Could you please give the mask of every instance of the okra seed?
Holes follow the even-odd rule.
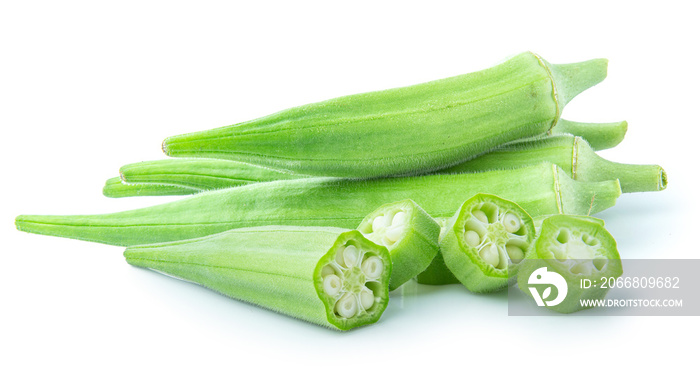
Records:
[[[469,230],[465,232],[464,237],[465,241],[468,245],[472,247],[476,247],[480,244],[481,240],[481,239],[478,233],[474,231],[470,230]]]
[[[484,223],[489,223],[486,214],[482,211],[477,209],[473,211],[472,210],[472,215],[480,221]]]
[[[509,257],[513,263],[517,263],[521,261],[524,257],[524,252],[520,247],[513,245],[506,245],[506,247],[505,247]]]
[[[391,225],[394,226],[401,226],[405,224],[407,220],[408,216],[406,212],[401,211],[397,213],[396,213],[392,219]]]
[[[370,279],[375,279],[379,277],[382,273],[384,269],[383,263],[380,257],[376,256],[372,256],[365,259],[362,263],[361,268],[366,277]]]
[[[350,293],[346,293],[336,304],[336,312],[341,316],[345,318],[352,318],[357,312],[358,307],[356,298],[354,294]]]
[[[499,264],[499,256],[497,247],[493,244],[485,246],[480,250],[479,255],[486,263],[491,265],[495,267]]]
[[[323,289],[329,296],[333,297],[337,295],[340,291],[342,287],[342,280],[338,276],[334,274],[330,274],[323,278]]]
[[[372,222],[372,232],[376,232],[386,227],[385,222],[385,218],[384,214],[379,216],[375,217]]]
[[[395,242],[399,240],[405,228],[403,225],[402,225],[394,227],[395,226],[393,226],[386,231],[385,235],[387,239],[392,242]]]
[[[520,228],[521,226],[521,222],[518,216],[512,213],[508,213],[504,215],[503,224],[506,229],[509,233],[513,233],[517,232]]]
[[[360,301],[362,306],[364,310],[369,310],[367,309],[371,308],[374,303],[374,295],[372,291],[367,289],[365,289],[361,291],[360,296]]]
[[[343,252],[343,259],[347,268],[358,265],[360,255],[360,250],[353,245],[348,245]]]

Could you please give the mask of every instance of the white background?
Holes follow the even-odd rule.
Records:
[[[462,286],[434,287],[412,285],[396,292],[380,323],[347,333],[333,332],[223,297],[210,291],[125,264],[121,248],[16,232],[12,221],[17,214],[73,214],[110,212],[155,204],[171,198],[109,199],[101,196],[102,183],[126,163],[161,158],[160,143],[165,136],[233,124],[293,106],[348,94],[412,84],[485,68],[521,51],[533,50],[555,64],[606,56],[610,60],[608,80],[570,102],[563,117],[580,121],[630,121],[627,137],[620,146],[601,155],[622,162],[662,164],[670,175],[667,191],[621,196],[617,206],[603,214],[624,258],[698,258],[697,150],[698,146],[698,20],[690,2],[582,2],[566,5],[562,2],[465,4],[434,1],[421,5],[403,2],[304,3],[180,1],[3,1],[0,10],[1,231],[0,284],[0,372],[177,372],[271,369],[308,372],[467,371],[480,370],[518,372],[534,370],[590,371],[668,370],[697,362],[699,317],[507,317],[506,293],[484,296],[469,294]]]

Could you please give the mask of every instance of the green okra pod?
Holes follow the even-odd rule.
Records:
[[[509,168],[515,168],[545,162],[553,162],[575,179],[585,181],[599,181],[619,179],[624,192],[660,191],[666,188],[667,178],[665,171],[659,165],[639,165],[611,162],[597,155],[584,139],[568,135],[556,135],[543,138],[525,140],[511,143],[480,156],[452,167],[434,172],[436,174],[464,173]],[[195,186],[204,189],[213,189],[236,186],[242,183],[235,176],[239,171],[241,163],[224,160],[187,160],[181,163],[176,159],[128,165],[121,169],[124,180],[128,182],[175,183],[188,187]],[[286,175],[281,179],[298,178],[306,178],[310,176],[288,174],[261,167],[246,165],[240,172],[256,168],[261,181],[273,180],[279,175]]]
[[[115,198],[139,196],[167,196],[188,195],[200,192],[203,190],[186,187],[181,185],[171,185],[155,183],[124,183],[120,177],[115,177],[107,180],[103,189],[103,195],[107,197]]]
[[[127,262],[135,266],[147,268],[202,285],[230,297],[241,300],[329,328],[345,330],[376,322],[386,308],[388,301],[388,286],[392,265],[387,249],[364,238],[359,232],[326,227],[266,226],[264,227],[235,229],[205,237],[173,242],[130,247],[124,252]]]
[[[539,235],[524,261],[519,266],[517,282],[519,288],[525,293],[533,296],[537,304],[561,313],[572,313],[589,307],[583,307],[579,300],[588,299],[603,299],[609,290],[608,288],[596,287],[584,288],[580,286],[582,280],[597,281],[604,277],[619,277],[622,273],[622,265],[614,238],[600,223],[579,217],[566,215],[555,215],[544,220]],[[563,285],[557,285],[549,280],[554,278],[551,273],[557,273],[566,285],[567,293],[562,292]],[[557,287],[557,293],[552,292],[552,283]]]
[[[360,223],[358,230],[366,237],[374,242],[387,248],[391,256],[393,268],[389,289],[394,290],[407,281],[415,277],[426,269],[438,251],[438,239],[440,232],[440,225],[412,200],[408,199],[398,202],[386,204],[371,213]]]
[[[555,165],[544,163],[517,169],[488,171],[481,173],[388,178],[367,180],[346,180],[335,178],[314,178],[268,182],[228,189],[204,192],[181,200],[145,208],[111,214],[62,216],[23,215],[16,218],[16,225],[19,230],[33,233],[58,236],[122,246],[171,241],[203,236],[239,227],[275,225],[315,226],[324,225],[355,229],[368,213],[389,201],[412,199],[433,217],[449,217],[468,198],[477,193],[491,193],[516,202],[533,215],[561,213],[586,214],[598,212],[613,206],[620,193],[619,181],[589,182],[574,181]]]
[[[520,54],[494,67],[473,73],[401,88],[348,96],[285,110],[269,116],[225,127],[167,138],[163,143],[163,150],[168,156],[216,158],[246,162],[308,175],[361,178],[422,173],[433,171],[467,160],[500,145],[516,140],[545,134],[555,126],[565,105],[579,93],[603,80],[606,76],[607,60],[599,59],[565,65],[552,65],[530,52]]]

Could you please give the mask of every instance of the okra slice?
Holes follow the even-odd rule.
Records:
[[[246,162],[309,175],[361,178],[422,173],[433,171],[474,157],[498,146],[519,139],[547,134],[555,126],[565,105],[578,94],[602,81],[607,75],[607,59],[598,59],[569,64],[551,64],[535,54],[527,52],[515,56],[499,65],[477,72],[406,87],[342,97],[289,109],[260,118],[225,127],[169,137],[163,143],[163,150],[168,156],[214,158]]]
[[[103,188],[103,195],[107,197],[114,198],[141,196],[167,196],[190,195],[201,191],[202,190],[176,185],[171,185],[152,183],[135,183],[137,184],[124,183],[120,177],[115,177],[107,180]]]
[[[540,233],[531,250],[519,269],[517,282],[520,289],[527,294],[533,296],[538,304],[561,313],[570,313],[585,309],[578,300],[585,299],[603,299],[608,292],[608,288],[595,287],[585,288],[580,286],[583,280],[600,281],[601,277],[619,277],[622,273],[622,267],[615,240],[609,232],[598,222],[580,217],[564,215],[555,215],[543,221]],[[552,285],[552,272],[559,274],[567,284],[567,293],[561,293],[560,286],[556,284],[557,294],[546,289]]]
[[[386,247],[389,251],[393,265],[392,277],[389,286],[389,291],[394,290],[426,269],[435,256],[438,250],[438,239],[440,231],[440,225],[412,200],[408,199],[402,201],[386,204],[371,213],[360,223],[358,230],[368,239],[378,244]]]
[[[204,236],[234,228],[273,225],[315,226],[321,225],[356,229],[368,213],[389,201],[412,199],[433,217],[450,217],[465,200],[477,193],[490,193],[515,202],[533,215],[564,213],[571,214],[584,214],[595,213],[613,206],[620,193],[619,181],[589,182],[574,181],[555,165],[545,163],[517,169],[492,171],[480,173],[355,180],[332,178],[311,178],[260,183],[233,188],[204,192],[176,201],[139,209],[108,214],[64,216],[23,215],[17,217],[15,223],[19,230],[33,233],[58,236],[123,246],[171,241]]]
[[[135,266],[147,268],[202,285],[232,298],[244,301],[332,329],[347,330],[376,322],[388,305],[388,288],[392,265],[387,249],[364,238],[360,232],[324,227],[268,226],[264,227],[236,229],[201,238],[143,246],[130,247],[124,252],[127,262]]]
[[[465,202],[447,224],[444,238],[439,243],[446,266],[463,285],[472,292],[489,292],[507,288],[509,278],[515,280],[517,265],[526,255],[529,248],[535,237],[535,230],[531,216],[515,203],[490,194],[477,194]]]

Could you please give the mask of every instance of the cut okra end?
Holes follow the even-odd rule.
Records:
[[[350,231],[340,235],[331,249],[319,262],[314,273],[314,277],[317,293],[325,305],[328,321],[341,330],[345,330],[376,322],[388,305],[388,287],[392,269],[391,259],[386,248],[370,241],[357,231]]]
[[[533,296],[537,304],[561,313],[570,313],[585,309],[580,301],[584,299],[603,299],[609,289],[599,287],[583,288],[584,279],[593,282],[599,281],[602,277],[619,277],[622,273],[622,266],[614,238],[601,224],[593,220],[567,215],[555,215],[544,220],[539,235],[526,259],[519,270],[517,284],[522,291]],[[566,284],[566,291],[559,296],[561,285],[555,285],[558,293],[551,293],[551,284],[542,277],[552,276],[547,273],[558,273]]]
[[[428,267],[438,251],[438,240],[440,232],[440,225],[412,200],[409,199],[383,205],[365,217],[358,227],[359,231],[370,240],[379,245],[383,245],[388,249],[393,265],[393,270],[389,290],[394,290],[409,280],[415,277]]]
[[[485,194],[478,194],[465,202],[448,224],[447,231],[440,244],[445,263],[458,280],[473,292],[489,292],[507,287],[509,278],[513,279],[519,263],[526,257],[535,235],[535,230],[532,219],[521,207],[512,202],[493,195]]]
[[[541,259],[550,259],[555,260],[559,269],[565,270],[573,276],[592,276],[608,270],[609,260],[620,260],[614,238],[603,226],[594,221],[573,216],[561,215],[555,215],[543,221],[540,235],[535,244],[535,251],[534,256]],[[583,262],[578,260],[588,260]]]

